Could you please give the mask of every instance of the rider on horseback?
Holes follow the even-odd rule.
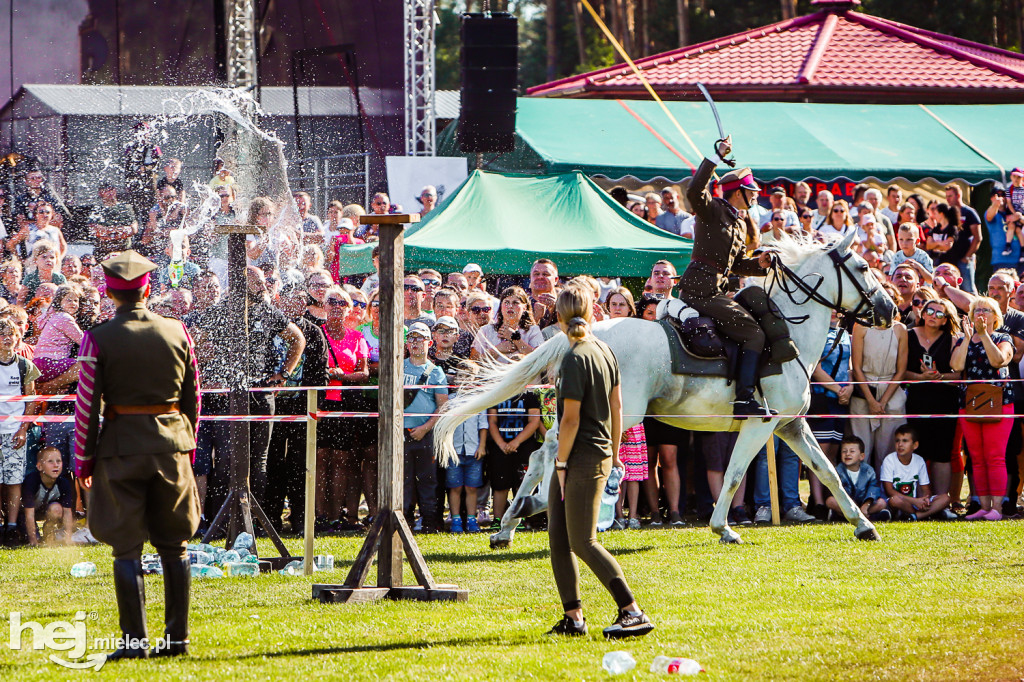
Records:
[[[720,333],[739,344],[741,349],[736,380],[736,399],[733,405],[735,418],[766,417],[775,414],[757,401],[754,395],[758,369],[766,338],[761,326],[748,311],[726,294],[730,275],[765,276],[772,255],[764,251],[756,258],[746,257],[747,211],[752,206],[760,189],[748,168],[731,171],[721,178],[722,199],[713,197],[707,186],[715,169],[731,151],[730,137],[717,142],[715,157],[705,158],[697,170],[689,186],[687,197],[696,215],[693,248],[690,263],[680,279],[680,298],[701,314],[713,318]]]

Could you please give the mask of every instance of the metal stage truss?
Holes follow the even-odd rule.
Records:
[[[435,23],[434,0],[405,0],[405,18],[404,22],[405,78],[404,92],[405,100],[405,152],[407,156],[434,156],[436,135],[434,111],[435,79]]]

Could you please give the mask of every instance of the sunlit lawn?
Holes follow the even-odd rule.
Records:
[[[600,657],[619,648],[631,652],[640,665],[628,677],[654,679],[647,669],[657,653],[684,655],[702,662],[709,680],[1018,680],[1024,676],[1024,522],[928,523],[882,525],[882,543],[853,541],[852,526],[840,525],[746,529],[742,546],[720,546],[707,528],[604,533],[602,539],[623,565],[627,578],[658,628],[644,640],[609,643],[599,633],[613,618],[613,603],[590,573],[584,573],[584,603],[592,633],[587,639],[549,639],[542,634],[561,615],[548,561],[546,533],[520,533],[510,551],[492,552],[485,536],[418,536],[436,579],[468,588],[471,600],[463,604],[394,602],[357,606],[320,604],[311,600],[311,582],[341,582],[361,540],[354,537],[317,539],[317,553],[334,553],[339,570],[309,578],[280,576],[196,580],[193,584],[193,655],[186,659],[107,664],[100,672],[65,670],[47,661],[45,651],[10,650],[6,627],[0,626],[0,679],[93,679],[437,679],[606,679]],[[118,634],[108,548],[41,549],[0,552],[0,614],[20,609],[23,621],[70,620],[78,609],[87,611],[89,638]],[[162,578],[147,577],[151,635],[162,632]],[[69,566],[82,559],[96,562],[100,570],[95,577],[72,579]],[[288,540],[297,553],[302,541]]]

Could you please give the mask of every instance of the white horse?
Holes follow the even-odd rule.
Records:
[[[778,261],[764,281],[771,298],[791,324],[791,335],[799,350],[799,358],[784,364],[782,374],[761,379],[762,399],[780,415],[765,421],[759,418],[740,420],[715,415],[731,415],[735,387],[722,378],[672,375],[668,339],[656,323],[634,318],[623,318],[596,323],[592,332],[612,349],[620,365],[623,405],[623,430],[640,422],[644,414],[651,414],[664,423],[689,430],[718,432],[739,431],[710,527],[725,544],[742,542],[738,534],[728,526],[727,513],[738,487],[753,458],[774,433],[786,442],[836,498],[847,520],[856,524],[855,536],[860,539],[879,539],[875,528],[845,492],[832,465],[824,455],[803,418],[810,399],[809,375],[823,351],[833,309],[873,326],[889,326],[896,308],[860,257],[850,250],[853,234],[833,245],[802,244],[786,237],[777,244]],[[455,427],[472,415],[518,394],[545,375],[554,376],[570,346],[566,335],[559,333],[517,362],[486,367],[480,383],[463,389],[447,405],[435,428],[435,449],[441,463],[455,462],[452,438]],[[508,546],[519,519],[546,510],[548,486],[557,449],[557,425],[549,431],[542,447],[532,455],[525,478],[502,520],[502,530],[490,538],[492,547]]]

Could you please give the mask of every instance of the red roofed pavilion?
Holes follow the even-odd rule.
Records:
[[[700,99],[695,83],[702,82],[717,100],[870,103],[898,104],[903,103],[1024,103],[1024,55],[934,32],[854,11],[860,0],[814,0],[819,12],[649,57],[634,62],[663,99]],[[641,82],[626,63],[544,84],[526,90],[532,96],[614,99],[649,98]]]

